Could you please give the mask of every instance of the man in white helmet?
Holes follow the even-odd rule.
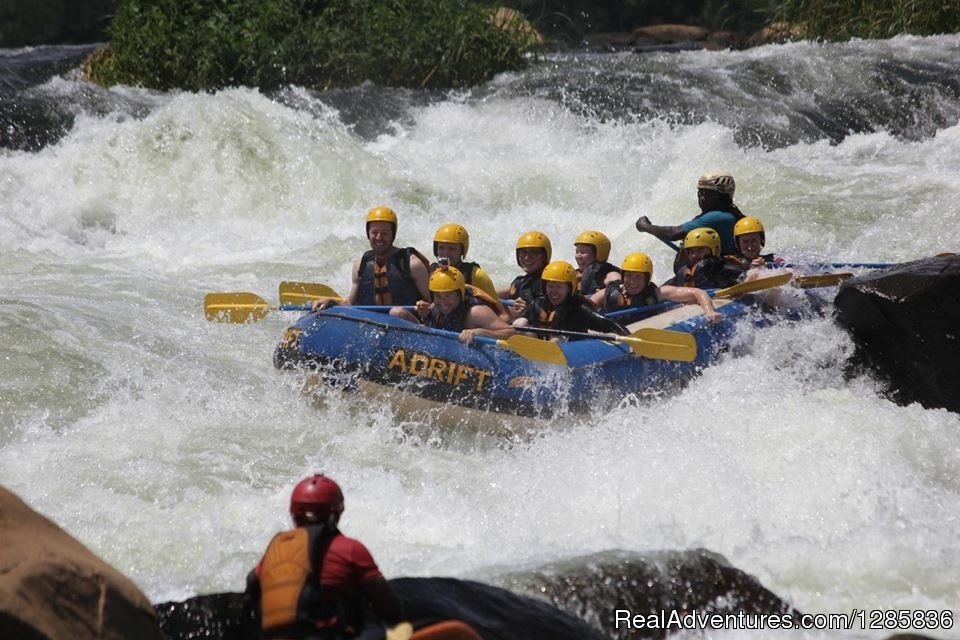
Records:
[[[725,172],[712,172],[702,175],[698,180],[698,204],[702,212],[690,220],[679,225],[671,226],[653,225],[647,216],[640,216],[635,224],[637,231],[649,233],[664,241],[681,240],[692,230],[705,227],[713,229],[719,234],[721,241],[721,255],[736,254],[736,245],[734,239],[734,224],[745,216],[732,201],[735,190],[735,182],[733,177]]]

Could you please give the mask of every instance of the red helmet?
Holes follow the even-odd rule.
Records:
[[[301,526],[312,523],[336,523],[344,509],[344,499],[342,491],[336,482],[322,474],[315,474],[299,482],[292,491],[290,503],[290,513],[296,525]]]

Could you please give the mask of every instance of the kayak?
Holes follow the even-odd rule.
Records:
[[[277,369],[309,369],[325,382],[346,389],[382,387],[425,403],[534,418],[549,418],[560,415],[589,413],[612,408],[626,401],[682,385],[717,358],[730,341],[740,319],[751,314],[753,295],[732,299],[715,299],[715,308],[725,319],[710,325],[697,305],[667,305],[665,311],[626,325],[636,338],[598,335],[557,343],[519,335],[504,341],[479,338],[469,345],[459,342],[457,333],[428,328],[373,310],[339,305],[301,317],[284,331],[272,358]],[[663,331],[679,332],[690,339],[690,358],[674,358],[671,345],[657,345]],[[654,358],[637,354],[653,352]],[[649,341],[653,349],[643,348]]]

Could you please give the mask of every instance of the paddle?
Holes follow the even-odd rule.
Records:
[[[796,267],[825,268],[859,268],[880,269],[892,267],[897,265],[890,263],[870,263],[862,262],[858,263],[852,262],[837,262],[835,263],[787,264],[782,264],[778,265],[774,263],[767,263],[767,266],[777,268],[783,267],[792,268]]]
[[[272,311],[312,311],[312,304],[283,304],[278,307],[273,305],[258,295],[250,292],[224,292],[206,294],[204,307],[207,320],[221,322],[240,323],[257,322]],[[384,306],[370,305],[368,306],[355,306],[350,308],[382,312],[388,312],[393,306]],[[403,308],[414,309],[411,305]]]
[[[342,302],[345,299],[337,293],[334,289],[324,284],[289,281],[282,281],[279,285],[279,299],[281,304],[290,303],[298,303],[311,302],[320,299],[332,299],[338,302]]]
[[[793,279],[801,288],[810,288],[834,286],[847,279],[853,277],[852,273],[845,272],[845,273],[818,274],[812,275],[798,276]]]
[[[622,336],[611,334],[594,334],[581,332],[532,327],[516,327],[517,330],[550,335],[617,341],[628,345],[635,354],[652,359],[683,361],[692,361],[696,359],[697,351],[695,338],[689,333],[652,328],[643,328],[633,333],[629,336]]]
[[[235,323],[244,323],[255,322],[263,318],[272,311],[311,311],[311,305],[300,305],[284,304],[277,308],[256,294],[248,292],[225,292],[223,293],[210,293],[205,296],[204,305],[206,319],[212,321]],[[494,344],[511,350],[528,360],[563,365],[567,364],[566,356],[557,344],[521,335],[516,335],[504,340],[478,336],[473,339],[480,343]],[[392,306],[354,306],[349,308],[378,311],[388,311]],[[404,307],[410,310],[414,307]]]
[[[500,340],[475,335],[474,340],[482,343],[493,344],[509,349],[528,360],[560,365],[567,365],[568,361],[560,346],[556,343],[521,335],[514,335],[504,340]]]

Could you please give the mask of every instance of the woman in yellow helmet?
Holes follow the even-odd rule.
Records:
[[[513,321],[524,316],[528,307],[542,294],[542,289],[540,277],[552,254],[552,246],[550,240],[543,232],[532,230],[523,233],[517,240],[515,253],[517,263],[525,273],[515,278],[508,288],[498,290],[499,297],[514,301],[508,308],[508,320]]]
[[[603,290],[597,291],[590,300],[604,313],[623,309],[645,307],[664,301],[699,304],[703,308],[705,315],[710,322],[714,323],[722,319],[722,315],[716,311],[709,296],[703,289],[692,287],[679,287],[668,285],[658,287],[652,282],[653,264],[648,255],[637,251],[626,256],[621,265],[622,280],[608,284]]]
[[[609,238],[601,232],[592,230],[586,230],[575,238],[575,259],[578,267],[579,279],[578,292],[585,296],[590,296],[610,283],[620,279],[619,269],[614,265],[608,262],[611,246]]]
[[[628,335],[628,331],[618,323],[597,313],[593,303],[577,292],[578,274],[570,263],[563,261],[554,261],[545,267],[542,274],[543,295],[529,306],[525,317],[516,321],[515,325],[520,327],[527,326],[567,331],[586,332],[590,330]]]
[[[469,234],[463,226],[455,223],[446,223],[437,229],[434,237],[433,248],[434,254],[439,260],[430,265],[431,274],[443,263],[455,267],[464,275],[467,285],[478,288],[486,293],[492,298],[498,298],[497,290],[487,272],[475,262],[469,262],[465,260],[469,246]]]
[[[420,322],[429,327],[458,332],[460,341],[469,344],[477,335],[498,339],[505,339],[514,334],[515,330],[499,316],[496,306],[500,303],[478,289],[473,290],[472,295],[463,275],[456,267],[442,265],[430,275],[429,284],[432,302],[418,301],[415,306],[416,317],[405,309],[396,307],[390,311],[391,315],[413,322]]]
[[[734,228],[734,236],[737,250],[735,254],[725,256],[729,261],[734,262],[745,269],[756,268],[764,268],[771,264],[778,266],[784,263],[783,258],[777,258],[773,253],[763,254],[761,252],[765,245],[765,230],[761,221],[757,217],[747,216],[738,221]]]
[[[718,233],[713,229],[704,227],[692,230],[685,237],[679,252],[675,277],[663,284],[681,287],[698,287],[702,289],[727,287],[739,281],[744,274],[744,270],[721,257],[720,252],[721,241]]]

